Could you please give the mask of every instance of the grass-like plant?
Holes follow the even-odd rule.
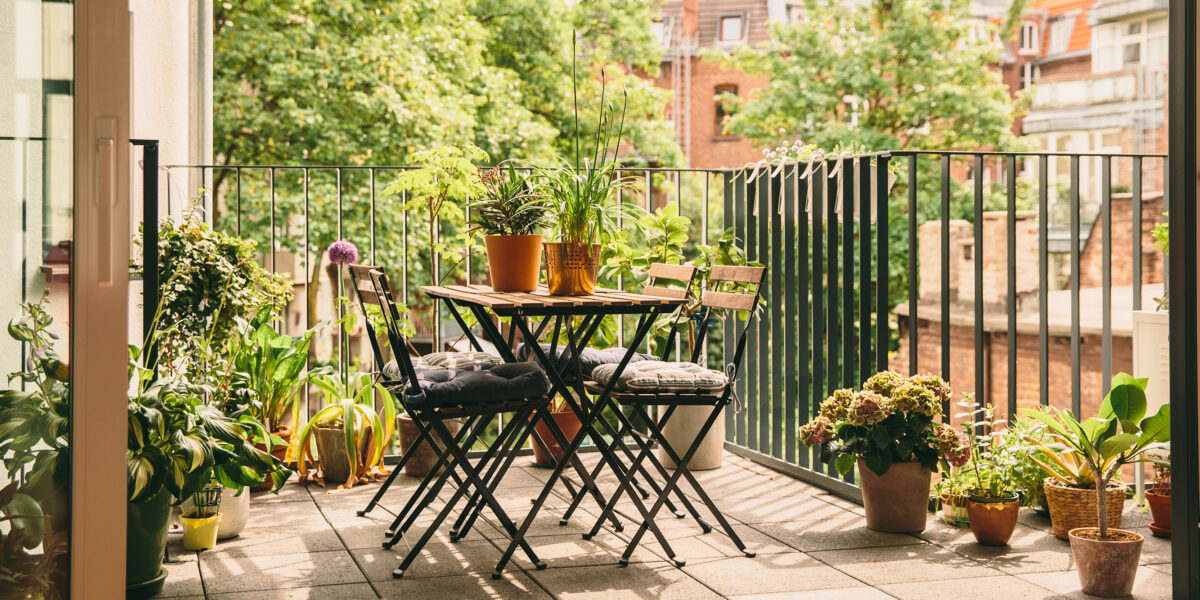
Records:
[[[1109,539],[1106,510],[1108,484],[1125,464],[1148,461],[1144,454],[1153,444],[1170,441],[1170,404],[1164,404],[1155,415],[1146,417],[1147,405],[1145,390],[1148,379],[1138,379],[1122,372],[1113,378],[1111,389],[1101,405],[1098,417],[1080,421],[1067,409],[1052,414],[1024,408],[1022,413],[1047,424],[1055,444],[1038,444],[1046,451],[1043,459],[1035,459],[1049,475],[1073,487],[1096,489],[1099,532],[1102,539]]]
[[[312,450],[316,427],[342,429],[344,433],[348,460],[351,474],[342,487],[349,488],[360,482],[364,482],[373,475],[372,470],[381,467],[385,451],[395,431],[397,401],[392,393],[373,381],[371,374],[361,373],[355,377],[345,379],[329,376],[313,378],[312,383],[324,391],[326,406],[315,414],[298,432],[294,438],[289,454],[294,456],[302,484],[309,479],[308,464],[314,462]],[[383,411],[382,417],[370,403],[372,390],[377,392]],[[370,435],[369,455],[361,457],[357,453],[366,437]]]

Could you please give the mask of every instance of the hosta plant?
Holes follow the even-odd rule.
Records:
[[[0,488],[0,598],[8,599],[41,598],[56,600],[60,597],[59,584],[66,578],[60,567],[60,558],[66,554],[68,535],[66,531],[54,532],[49,525],[50,518],[44,514],[38,502],[28,495],[18,492],[18,483],[12,482]]]
[[[953,464],[961,465],[969,459],[969,449],[953,426],[933,422],[942,412],[942,404],[949,399],[951,392],[948,384],[936,376],[920,375],[905,378],[891,370],[873,376],[865,382],[861,391],[846,389],[838,390],[821,404],[819,415],[799,430],[800,439],[806,446],[820,446],[822,462],[832,462],[843,476],[852,470],[857,458],[862,458],[866,466],[877,475],[884,475],[895,462],[917,462],[931,470],[936,469],[940,459],[944,457]]]
[[[341,378],[329,376],[315,378],[312,382],[324,392],[326,406],[316,413],[293,437],[288,457],[296,461],[300,483],[313,479],[323,483],[319,473],[310,474],[310,465],[321,465],[314,457],[316,428],[343,430],[351,477],[342,486],[348,488],[361,482],[387,475],[383,468],[383,456],[395,432],[397,401],[392,393],[373,381],[371,374],[361,373],[353,377]],[[380,406],[380,412],[370,403],[373,391]],[[367,455],[359,456],[359,448],[367,447]],[[321,461],[327,458],[317,456]]]
[[[1046,423],[1054,443],[1038,445],[1046,451],[1043,458],[1035,459],[1049,475],[1072,487],[1106,490],[1110,482],[1125,464],[1148,461],[1145,454],[1154,444],[1170,441],[1170,405],[1165,403],[1155,415],[1146,416],[1147,408],[1145,389],[1148,380],[1121,373],[1113,378],[1111,388],[1101,405],[1098,416],[1080,421],[1067,409],[1050,414],[1025,408],[1022,413]],[[1110,536],[1106,516],[1107,493],[1096,493],[1097,515],[1100,537],[1105,540]]]

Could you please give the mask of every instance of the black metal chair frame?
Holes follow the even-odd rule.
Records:
[[[390,541],[383,544],[387,549],[400,540],[424,510],[433,504],[448,481],[453,478],[458,485],[454,492],[393,572],[393,577],[400,578],[469,490],[473,489],[481,504],[489,508],[502,528],[525,553],[537,569],[545,568],[545,564],[516,530],[516,526],[493,494],[507,470],[496,468],[496,456],[512,456],[532,432],[534,421],[530,416],[547,405],[551,397],[508,399],[491,402],[437,406],[429,405],[408,352],[394,352],[404,381],[402,390],[406,412],[438,441],[443,449],[430,475],[414,493],[393,524]],[[369,271],[374,293],[382,309],[390,343],[397,348],[406,348],[406,342],[398,327],[399,314],[392,299],[386,275],[380,271]],[[467,453],[500,413],[513,413],[514,417],[501,427],[496,439],[473,465]],[[444,419],[467,417],[469,425],[455,435],[445,426]],[[486,469],[490,478],[480,475]]]
[[[510,318],[510,336],[506,342],[481,305],[444,298],[453,313],[461,308],[471,311],[479,323],[484,336],[496,346],[505,360],[517,361],[511,350],[515,332],[520,331],[523,340],[537,340],[550,324],[554,323],[550,353],[553,359],[536,343],[525,344],[545,369],[552,386],[550,396],[561,395],[570,409],[580,418],[581,433],[568,443],[546,409],[539,410],[538,414],[564,451],[567,460],[556,464],[546,484],[505,551],[491,577],[499,577],[568,464],[572,465],[581,480],[580,487],[595,498],[599,506],[605,506],[606,500],[577,455],[578,448],[586,438],[591,438],[601,455],[601,460],[613,464],[622,485],[628,486],[644,522],[649,514],[644,505],[640,505],[632,484],[633,476],[626,477],[623,464],[613,458],[613,450],[596,427],[597,422],[610,434],[617,432],[608,422],[600,418],[612,389],[601,391],[595,401],[590,400],[583,386],[583,379],[576,377],[573,384],[567,382],[572,373],[580,373],[579,356],[599,328],[603,317],[619,313],[641,315],[630,344],[617,369],[618,373],[625,368],[655,321],[664,311],[663,305],[640,305],[615,308],[604,306],[548,306],[537,309],[520,308],[494,309],[497,316]],[[617,531],[624,529],[616,516],[620,511],[612,511],[606,517]],[[652,524],[651,529],[662,545],[670,547],[659,527]],[[567,346],[561,354],[556,352],[560,332],[566,334]],[[535,331],[530,328],[529,319],[543,317]],[[573,317],[582,317],[576,325]],[[469,330],[464,330],[468,337],[473,336]]]
[[[748,549],[689,469],[689,463],[722,412],[733,401],[737,373],[744,355],[748,332],[754,320],[767,270],[761,267],[738,268],[716,268],[710,277],[713,289],[706,291],[702,300],[701,327],[691,358],[692,362],[698,362],[708,331],[709,317],[713,308],[733,308],[721,300],[729,298],[732,294],[716,290],[722,283],[729,282],[754,285],[753,298],[744,310],[749,311],[736,345],[735,355],[726,368],[727,384],[719,393],[713,394],[671,392],[619,392],[611,394],[613,402],[633,407],[636,415],[648,424],[651,437],[676,465],[639,528],[631,537],[619,561],[622,566],[626,565],[638,543],[648,530],[655,534],[667,555],[681,568],[687,562],[677,557],[669,544],[664,544],[653,521],[665,504],[671,491],[678,492],[680,479],[686,479],[695,493],[717,521],[722,530],[747,557],[754,557],[756,553]],[[662,430],[678,406],[712,406],[711,413],[682,457],[666,438]],[[629,486],[622,482],[585,538],[596,535]],[[624,473],[634,472],[647,459],[663,470],[650,444],[642,442],[639,436],[633,435],[639,442],[640,454]],[[654,421],[648,412],[646,406],[665,406],[666,410]],[[712,527],[697,517],[705,534],[711,531]],[[589,382],[588,389],[601,390],[600,384]],[[616,381],[615,376],[605,387],[610,389]],[[639,498],[631,497],[635,504],[640,504]],[[747,297],[750,293],[740,293],[736,296]]]

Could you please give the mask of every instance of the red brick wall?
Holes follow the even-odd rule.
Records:
[[[691,139],[690,148],[684,148],[690,158],[688,167],[707,169],[739,167],[762,158],[762,151],[753,147],[749,141],[739,136],[725,135],[720,132],[716,120],[716,87],[731,85],[737,86],[739,98],[746,98],[751,90],[763,87],[767,82],[766,78],[750,76],[739,70],[727,70],[694,56],[684,60],[690,60],[691,71],[690,100],[690,121]],[[655,81],[655,85],[664,89],[671,89],[673,63],[664,63],[660,77]],[[675,119],[674,115],[668,113],[667,119]]]
[[[1103,398],[1103,381],[1120,371],[1129,372],[1132,367],[1131,338],[1112,338],[1112,374],[1102,378],[1102,346],[1100,337],[1086,336],[1081,340],[1081,406],[1084,417],[1094,416]],[[1008,374],[1007,334],[1003,332],[985,333],[983,348],[985,355],[984,400],[995,405],[997,418],[1006,417],[1009,385]],[[965,392],[974,394],[976,388],[974,328],[970,326],[950,326],[950,366],[949,381],[954,391],[954,402],[960,400]],[[1017,334],[1017,408],[1037,406],[1040,400],[1040,385],[1039,340],[1037,334]],[[1058,408],[1071,408],[1072,367],[1069,336],[1050,336],[1049,341],[1049,404]],[[918,372],[940,374],[942,353],[940,323],[921,319],[918,331]],[[890,358],[890,367],[903,374],[908,374],[908,317],[900,316],[899,321],[901,343],[899,351]],[[952,404],[952,416],[964,411],[961,407]]]
[[[1111,273],[1113,286],[1132,286],[1132,203],[1130,194],[1114,194],[1112,201],[1112,220]],[[1142,283],[1157,283],[1162,281],[1164,261],[1161,252],[1153,246],[1152,228],[1162,220],[1162,198],[1160,192],[1142,197]],[[1098,218],[1091,227],[1089,237],[1080,258],[1080,285],[1084,288],[1102,286],[1103,250],[1103,221]]]

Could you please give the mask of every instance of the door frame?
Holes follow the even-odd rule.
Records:
[[[72,485],[70,559],[71,598],[122,598],[125,590],[127,405],[127,352],[129,297],[129,199],[131,95],[130,16],[128,0],[78,0],[75,5],[74,184],[73,246],[71,272],[71,479]]]

